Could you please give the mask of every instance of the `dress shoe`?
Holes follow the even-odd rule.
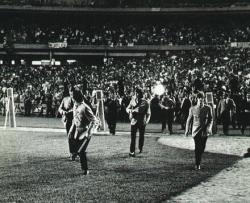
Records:
[[[201,170],[201,169],[200,165],[196,165],[195,168],[195,170]]]
[[[135,157],[135,152],[130,152],[129,155],[131,157]]]
[[[83,170],[83,175],[88,175],[89,174],[89,170]]]
[[[77,156],[77,153],[75,153],[71,154],[71,157],[70,157],[72,161],[76,161],[75,160]]]

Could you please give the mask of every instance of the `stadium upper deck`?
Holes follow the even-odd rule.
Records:
[[[38,55],[49,56],[53,51],[53,55],[67,56],[72,55],[90,55],[107,56],[114,55],[119,56],[123,55],[130,56],[136,53],[140,56],[144,56],[149,52],[163,52],[167,50],[192,50],[198,47],[211,46],[230,46],[232,42],[246,42],[250,41],[249,32],[250,25],[247,21],[250,13],[250,5],[248,5],[248,0],[228,0],[224,1],[206,0],[201,1],[195,0],[189,0],[167,1],[145,0],[135,0],[131,1],[115,0],[63,0],[5,0],[0,2],[0,43],[0,55],[4,56],[10,53],[17,55]],[[48,45],[51,42],[63,42],[66,38],[67,47],[52,50]],[[4,41],[9,36],[10,41]]]
[[[143,8],[152,7],[164,8],[173,7],[223,7],[238,6],[242,6],[249,5],[250,3],[248,0],[222,0],[224,1],[218,0],[170,0],[166,1],[162,0],[2,0],[0,3],[2,5],[9,5],[28,6],[26,5],[35,6],[61,6],[68,7],[66,6],[75,7],[93,7],[97,8],[102,7],[106,8],[117,7],[126,7],[130,8],[139,7]]]

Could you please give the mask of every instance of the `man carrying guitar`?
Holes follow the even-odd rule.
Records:
[[[132,98],[126,110],[129,115],[129,116],[131,123],[131,136],[130,151],[129,156],[134,157],[135,157],[135,153],[136,137],[137,130],[139,130],[139,153],[142,153],[144,142],[144,137],[146,125],[148,124],[151,116],[150,104],[143,97],[143,93],[142,89],[138,88],[137,88],[135,92],[135,94]]]

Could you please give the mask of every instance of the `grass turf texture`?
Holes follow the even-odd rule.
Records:
[[[194,164],[194,156],[193,151],[170,147],[159,144],[156,137],[145,137],[145,143],[144,152],[138,155],[134,158],[128,157],[128,152],[130,140],[129,136],[96,136],[92,138],[88,148],[88,156],[90,172],[89,176],[83,176],[80,167],[79,161],[72,162],[67,158],[68,150],[67,139],[65,134],[53,133],[41,133],[1,131],[0,140],[0,202],[159,202],[167,199],[213,176],[223,169],[231,165],[237,161],[240,157],[227,155],[210,153],[205,153],[203,159],[203,165],[204,169],[200,171],[193,170]]]

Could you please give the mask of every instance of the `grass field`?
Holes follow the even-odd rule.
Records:
[[[215,175],[223,169],[228,167],[235,163],[240,157],[221,154],[209,153],[204,154],[203,170],[199,171],[193,170],[194,162],[193,151],[170,147],[157,143],[157,137],[161,134],[153,134],[146,137],[145,142],[144,152],[134,158],[130,158],[128,154],[130,139],[127,134],[116,136],[94,136],[92,139],[88,148],[88,154],[90,173],[88,176],[83,176],[80,167],[79,161],[71,162],[68,158],[68,148],[66,135],[62,133],[20,132],[0,130],[0,202],[160,202],[180,193],[185,190]]]
[[[16,118],[16,122],[18,127],[34,127],[39,128],[37,127],[46,128],[52,128],[63,129],[64,127],[62,123],[60,118],[49,118],[33,116],[34,117],[29,117],[17,116]],[[147,126],[146,131],[149,132],[157,133],[161,133],[161,123],[149,123]],[[130,124],[128,123],[118,123],[117,126],[117,131],[130,131]],[[184,134],[184,130],[180,130],[180,124],[174,124],[173,127],[174,133],[183,135]],[[230,126],[229,136],[237,136],[241,135],[241,133],[239,129],[235,129],[235,130]],[[5,125],[4,124],[5,118],[4,116],[0,116],[0,127]],[[245,135],[243,136],[250,136],[250,128],[249,125],[245,131]],[[222,136],[222,127],[223,126],[219,125],[217,134]]]

